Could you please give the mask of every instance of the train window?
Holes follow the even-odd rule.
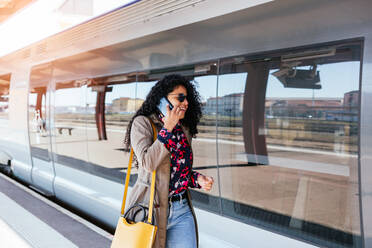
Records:
[[[358,187],[359,82],[361,44],[351,43],[303,50],[293,50],[252,61],[244,57],[221,60],[217,103],[218,107],[218,152],[223,213],[250,223],[323,245],[334,247],[361,247]]]
[[[87,89],[87,129],[88,151],[90,165],[96,174],[122,183],[124,177],[123,172],[129,160],[129,153],[123,152],[123,143],[127,125],[141,102],[136,99],[136,74],[109,76],[92,80]]]
[[[91,168],[87,166],[88,159],[86,142],[87,138],[87,118],[89,110],[86,105],[87,100],[86,99],[87,86],[90,82],[88,78],[79,80],[63,81],[55,82],[54,87],[54,131],[54,145],[55,161],[62,164],[85,171],[91,171]]]
[[[11,74],[7,74],[5,75],[0,75],[0,122],[1,120],[0,126],[3,127],[3,126],[6,127],[6,120],[8,119],[8,115],[9,109],[8,110],[9,104],[9,94],[10,84]]]
[[[155,77],[144,72],[140,72],[137,77],[136,94],[136,98],[139,103],[137,107],[139,108],[145,100],[152,87],[153,87],[160,78],[159,77]]]
[[[28,103],[29,107],[28,113],[29,125],[29,133],[31,149],[31,154],[32,156],[45,161],[50,161],[50,123],[49,100],[50,96],[49,91],[49,87],[51,76],[52,70],[50,64],[45,64],[43,65],[37,66],[32,69],[30,79],[30,86]]]
[[[216,132],[216,124],[217,106],[215,100],[217,96],[217,62],[211,62],[209,63],[195,65],[193,81],[200,95],[202,103],[202,111],[203,115],[198,126],[198,133],[194,139],[192,145],[194,158],[193,165],[193,169],[205,175],[212,176],[214,179],[214,185],[211,192],[207,192],[199,190],[192,190],[192,197],[195,206],[219,213],[220,212],[219,187],[219,181],[217,161]]]

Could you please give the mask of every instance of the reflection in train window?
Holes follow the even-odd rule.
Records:
[[[123,142],[127,125],[135,112],[137,106],[140,102],[136,102],[136,74],[132,75],[127,75],[113,76],[91,80],[92,81],[87,90],[87,129],[88,151],[90,165],[94,173],[119,182],[123,182],[123,172],[126,167],[129,160],[129,154],[123,151]]]
[[[0,75],[0,127],[7,127],[7,122],[9,110],[8,108],[9,106],[9,92],[10,84],[11,74],[7,74],[5,75]]]
[[[346,247],[360,247],[360,225],[358,191],[358,139],[360,44],[354,43],[331,47],[301,51],[293,51],[253,61],[243,57],[221,60],[217,103],[218,107],[218,152],[223,213],[250,223],[263,226],[318,243]]]
[[[137,103],[138,101],[136,112],[145,100],[152,87],[156,84],[157,80],[160,80],[160,78],[153,75],[149,75],[146,73],[139,73],[137,77],[137,82],[136,95]]]
[[[50,64],[43,64],[45,65],[40,65],[32,69],[30,79],[30,87],[28,101],[29,110],[28,111],[30,146],[31,144],[31,154],[32,156],[45,161],[50,161],[50,123],[49,100],[50,96],[49,91],[49,85],[51,77],[52,70]]]
[[[214,179],[214,185],[211,192],[207,192],[198,190],[193,190],[192,195],[193,193],[194,206],[203,207],[211,211],[220,212],[219,191],[219,180],[217,162],[216,133],[216,116],[217,110],[215,102],[217,92],[217,77],[215,68],[212,70],[216,63],[210,63],[211,68],[206,76],[195,76],[193,81],[194,81],[196,88],[200,95],[202,103],[202,111],[203,115],[198,126],[198,133],[192,143],[193,154],[194,156],[193,169],[205,175],[212,176]]]
[[[86,107],[86,95],[88,80],[74,80],[72,81],[55,82],[54,107],[54,139],[55,146],[56,162],[79,169],[90,171],[90,169],[86,168],[88,156],[87,155],[86,137],[87,127],[87,113],[92,110]]]

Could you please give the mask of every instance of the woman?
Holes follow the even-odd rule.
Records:
[[[160,80],[151,90],[142,106],[136,113],[128,125],[125,141],[127,148],[131,145],[135,154],[135,161],[138,166],[138,178],[128,199],[128,207],[138,204],[148,205],[152,171],[156,170],[154,213],[155,224],[158,228],[154,247],[159,248],[194,248],[198,246],[197,224],[190,197],[189,188],[200,188],[209,192],[213,184],[213,178],[202,175],[192,169],[193,157],[191,146],[191,138],[197,134],[197,125],[201,117],[201,107],[200,98],[193,85],[185,78],[179,75],[169,75]],[[168,104],[165,116],[162,115],[157,107],[164,96],[173,106],[172,111]],[[157,127],[157,140],[153,143],[153,132],[151,122]]]

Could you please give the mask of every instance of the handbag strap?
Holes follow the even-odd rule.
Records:
[[[133,153],[133,148],[131,148],[130,156],[128,166],[126,178],[125,183],[124,193],[121,210],[121,216],[124,216],[125,207],[125,203],[127,195],[128,188],[132,164],[134,152]],[[156,171],[155,169],[152,173],[151,189],[150,193],[149,206],[148,223],[151,224],[152,220],[153,207],[155,188]],[[150,121],[152,126],[153,132],[153,139],[154,143],[157,138],[157,134],[155,126],[151,120]]]

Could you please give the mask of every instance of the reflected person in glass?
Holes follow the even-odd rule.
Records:
[[[168,75],[154,85],[147,96],[145,101],[128,124],[126,136],[124,142],[127,149],[132,145],[135,155],[134,161],[138,168],[138,178],[128,199],[128,207],[148,201],[151,181],[151,172],[156,170],[154,209],[155,224],[158,228],[154,247],[181,248],[193,248],[198,247],[198,236],[197,225],[191,201],[189,188],[200,188],[206,191],[210,191],[214,182],[213,178],[201,174],[193,170],[193,153],[191,147],[191,139],[198,133],[197,125],[202,115],[200,97],[193,84],[189,82],[186,78],[179,75]],[[157,108],[163,96],[170,102],[167,106],[165,115]],[[153,134],[151,122],[157,127],[157,139],[153,143]]]

